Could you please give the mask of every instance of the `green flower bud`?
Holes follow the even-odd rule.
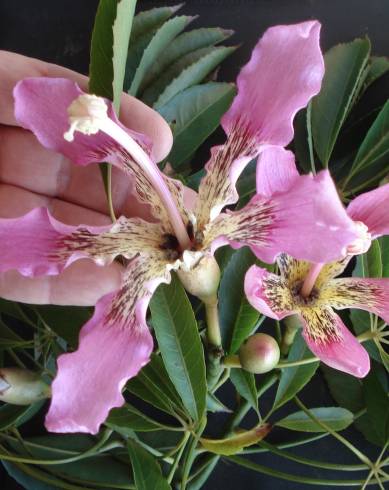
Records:
[[[274,338],[264,333],[258,333],[249,337],[241,347],[239,351],[239,358],[242,368],[247,371],[252,373],[259,374],[265,373],[270,371],[278,364],[280,356],[280,350],[278,345]]]
[[[38,374],[28,370],[19,368],[0,368],[0,400],[10,404],[21,405],[29,405],[42,399],[50,397],[50,389],[48,385],[42,381],[41,377]]]

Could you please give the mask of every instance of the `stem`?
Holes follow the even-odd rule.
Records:
[[[238,355],[228,355],[223,358],[222,363],[225,367],[232,368],[241,368],[241,363]]]
[[[316,175],[316,171],[314,159],[313,145],[312,138],[311,114],[312,107],[312,105],[311,101],[308,105],[306,115],[307,133],[308,139],[307,137],[308,142],[309,154],[311,168],[313,175]]]
[[[214,386],[216,385],[223,371],[223,368],[220,361],[223,355],[222,343],[221,336],[218,311],[218,301],[216,292],[214,296],[208,299],[204,302],[206,315],[207,327],[208,353],[207,378],[207,383],[210,390],[213,391]]]
[[[113,223],[117,222],[116,221],[116,217],[113,204],[112,195],[112,165],[108,164],[107,165],[107,198],[110,216]]]
[[[301,328],[301,324],[299,319],[297,315],[292,315],[284,319],[285,327],[286,327],[284,335],[283,334],[280,350],[283,355],[287,355],[296,335],[297,331]]]
[[[179,449],[174,459],[174,461],[167,478],[168,483],[171,484],[173,478],[176,471],[181,458],[186,446],[186,444],[191,434],[189,431],[185,433],[180,445]]]
[[[335,431],[334,431],[326,424],[320,420],[301,402],[297,396],[295,396],[294,399],[296,403],[315,423],[319,425],[334,437],[337,439],[351,451],[365,464],[371,469],[373,465],[372,463],[367,456],[366,456],[354,446],[346,439]]]
[[[319,479],[295,475],[276,470],[253,462],[239,456],[229,456],[224,458],[228,461],[231,461],[243,467],[271,476],[285,480],[314,485],[327,486],[355,486],[359,487],[366,482],[363,480],[346,480],[324,479]],[[377,480],[371,480],[368,484],[377,484]],[[389,481],[389,479],[383,480],[384,482]]]
[[[189,444],[188,449],[183,466],[183,473],[181,485],[181,490],[186,490],[186,488],[191,468],[196,457],[196,449],[200,438],[206,426],[207,421],[206,417],[203,417],[198,430],[194,437],[193,435],[192,441]]]
[[[300,294],[305,298],[309,296],[322,269],[324,265],[323,263],[313,263],[305,279],[301,289]]]
[[[220,328],[218,310],[218,299],[216,293],[209,301],[205,302],[205,308],[207,327],[207,333],[208,343],[213,347],[219,348],[222,342]]]
[[[171,193],[161,172],[155,166],[150,158],[137,142],[111,119],[107,118],[100,123],[100,130],[105,133],[113,139],[128,152],[131,156],[139,165],[147,176],[151,184],[158,194],[168,214],[177,239],[182,249],[184,250],[190,247],[191,242],[179,211]]]

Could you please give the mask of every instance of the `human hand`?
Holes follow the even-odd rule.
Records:
[[[0,218],[15,218],[25,214],[34,208],[43,206],[47,207],[56,219],[68,224],[104,225],[110,222],[107,203],[100,170],[97,165],[77,166],[61,155],[43,148],[33,134],[17,125],[14,115],[13,89],[16,83],[23,78],[41,76],[69,78],[76,81],[83,90],[87,90],[87,77],[65,68],[9,52],[0,51]],[[120,286],[121,266],[116,262],[106,267],[100,267],[90,260],[84,259],[75,262],[60,275],[39,277],[31,279],[21,276],[16,270],[0,274],[0,296],[7,299],[38,304],[94,305],[98,298]],[[168,125],[160,115],[135,98],[123,94],[121,108],[120,119],[128,128],[147,134],[154,143],[154,154],[160,161],[169,153],[172,142],[172,135]],[[112,189],[114,207],[117,215],[144,216],[147,211],[131,194],[129,179],[123,179],[120,170],[113,168]]]

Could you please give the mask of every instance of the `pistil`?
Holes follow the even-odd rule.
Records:
[[[176,204],[162,174],[156,167],[147,154],[135,140],[125,131],[121,127],[108,117],[107,110],[107,105],[103,99],[92,95],[84,94],[77,98],[68,108],[70,127],[68,131],[64,134],[64,138],[69,141],[74,140],[74,131],[79,131],[84,134],[95,134],[100,130],[109,136],[128,152],[131,156],[139,165],[147,176],[150,182],[158,194],[165,208],[176,237],[182,250],[190,248],[191,242],[185,226]]]
[[[310,295],[312,291],[316,281],[324,265],[323,263],[312,263],[309,271],[305,279],[301,288],[300,293],[302,297],[306,298]]]

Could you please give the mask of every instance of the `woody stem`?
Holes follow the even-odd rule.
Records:
[[[309,271],[305,279],[301,289],[300,294],[304,297],[308,297],[311,293],[317,279],[324,265],[323,263],[312,263]]]

